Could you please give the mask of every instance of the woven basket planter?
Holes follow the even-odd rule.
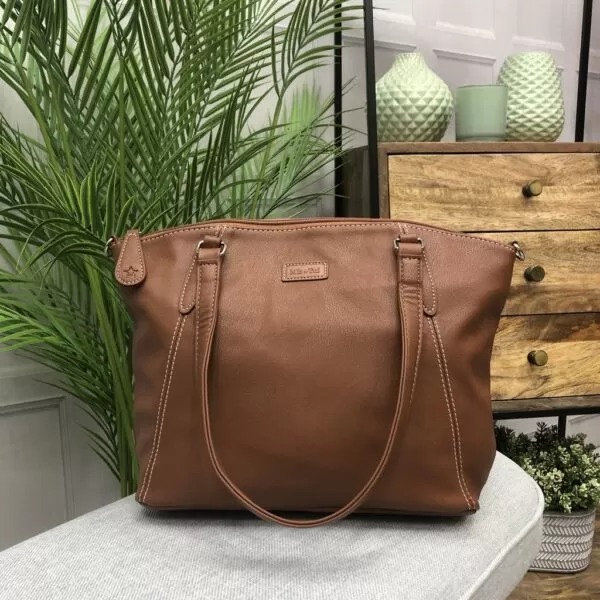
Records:
[[[589,566],[593,542],[595,522],[595,509],[586,510],[569,514],[549,511],[544,512],[543,519],[543,535],[541,547],[536,557],[530,567],[531,571],[570,573],[581,571]]]

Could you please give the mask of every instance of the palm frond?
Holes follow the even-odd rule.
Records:
[[[92,0],[84,16],[74,0],[0,0],[0,80],[11,89],[36,126],[28,135],[5,116],[0,117],[0,341],[5,349],[22,352],[57,372],[60,387],[80,400],[91,419],[90,442],[111,472],[120,479],[123,495],[134,491],[137,476],[132,433],[133,376],[129,348],[132,326],[113,279],[112,266],[103,252],[104,240],[134,227],[145,231],[212,218],[293,215],[328,191],[326,183],[337,149],[332,140],[333,100],[307,81],[330,61],[332,30],[351,27],[355,7],[345,0]]]

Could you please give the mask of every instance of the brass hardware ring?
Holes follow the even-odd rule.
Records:
[[[219,248],[220,246],[219,256],[223,256],[225,253],[227,249],[227,244],[222,241],[220,241]],[[202,241],[199,241],[196,248],[196,252],[198,252],[202,246],[204,242],[204,240],[200,240]]]
[[[517,241],[513,241],[510,245],[514,248],[517,258],[520,262],[525,260],[525,254],[524,252]]]
[[[393,244],[395,251],[399,251],[400,244],[401,242],[401,238],[399,237],[394,240]],[[424,250],[425,244],[424,246],[424,242],[421,237],[417,238],[417,239],[421,246],[421,249]]]

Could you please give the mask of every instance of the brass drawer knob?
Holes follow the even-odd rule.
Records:
[[[527,198],[538,196],[542,193],[543,187],[541,181],[537,180],[533,180],[525,185],[522,189],[523,195]]]
[[[527,268],[524,272],[524,276],[527,281],[534,282],[539,282],[543,280],[545,276],[545,269],[540,265],[532,265]]]
[[[548,360],[548,354],[543,350],[533,350],[528,353],[527,358],[530,364],[538,366],[543,366],[547,364]]]

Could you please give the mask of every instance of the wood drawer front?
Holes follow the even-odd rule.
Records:
[[[494,344],[491,366],[493,400],[546,397],[577,396],[600,394],[600,313],[563,315],[540,315],[525,317],[502,317]],[[549,359],[545,366],[535,366],[528,363],[527,356],[531,350],[545,350]]]
[[[554,230],[600,228],[600,154],[554,154],[542,153],[520,154],[503,154],[389,155],[388,160],[389,211],[391,218],[412,220],[463,231]],[[533,180],[540,180],[544,188],[540,195],[532,198],[524,198],[522,187]]]
[[[526,258],[524,262],[515,261],[511,289],[503,314],[507,315],[586,312],[600,312],[600,231],[527,232],[489,233],[480,235],[506,244],[516,240],[525,252]],[[530,282],[525,277],[526,268],[541,264],[545,271],[544,279],[539,282]]]

